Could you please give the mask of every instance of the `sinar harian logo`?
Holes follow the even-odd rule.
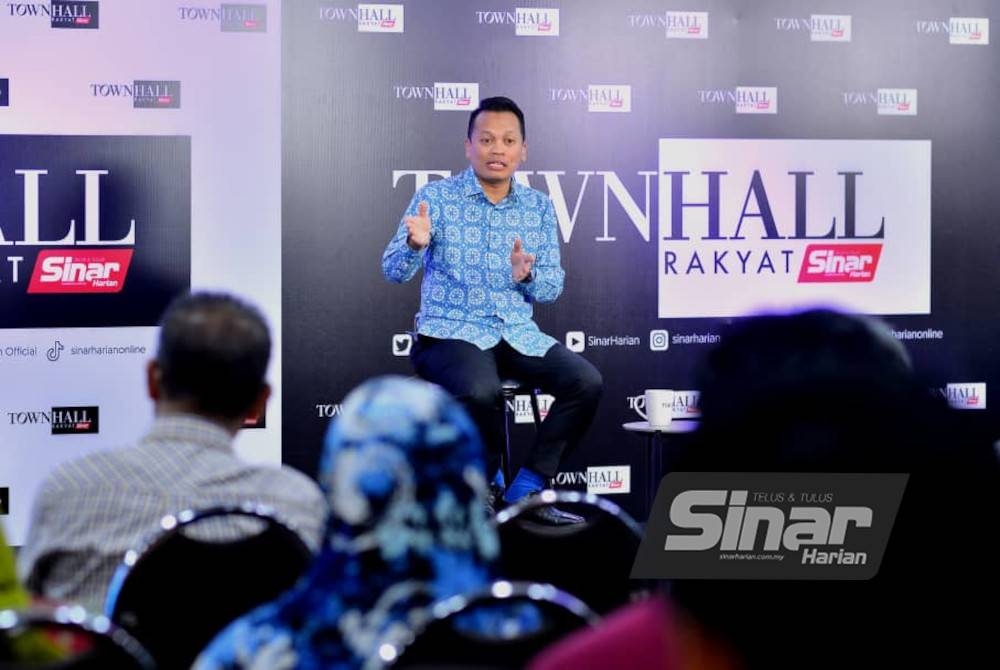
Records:
[[[877,573],[908,476],[904,474],[812,473],[697,473],[679,472],[668,475],[661,484],[633,571],[632,578],[759,579],[869,579]]]
[[[101,178],[109,175],[111,171],[104,169],[87,169],[75,170],[75,174],[82,177],[85,214],[83,225],[79,227],[74,219],[69,222],[68,232],[60,239],[43,239],[41,234],[40,207],[41,179],[50,172],[45,169],[15,169],[15,174],[21,178],[24,186],[24,218],[21,237],[8,240],[0,230],[0,245],[40,247],[55,246],[60,248],[39,250],[29,284],[27,293],[116,293],[121,291],[125,282],[135,243],[135,220],[131,218],[127,234],[117,239],[101,238],[99,199]],[[13,267],[13,284],[20,283],[20,262],[25,258],[14,256],[18,261]],[[125,247],[118,249],[101,249],[111,245]],[[85,245],[88,249],[76,249]]]

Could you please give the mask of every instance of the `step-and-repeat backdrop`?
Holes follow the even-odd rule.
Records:
[[[348,390],[375,373],[411,373],[406,357],[419,286],[388,284],[379,273],[380,255],[416,187],[462,170],[467,114],[483,96],[509,95],[525,108],[529,155],[517,179],[550,195],[556,206],[567,279],[561,299],[536,311],[541,326],[603,370],[607,389],[592,431],[557,479],[558,485],[607,494],[638,513],[643,441],[620,426],[644,418],[644,388],[677,389],[676,417],[697,416],[693,369],[728,321],[754,311],[821,303],[886,316],[932,388],[988,418],[987,387],[999,378],[995,212],[999,210],[996,53],[988,32],[998,12],[989,1],[918,1],[671,1],[450,0],[373,4],[321,0],[231,3],[44,0],[0,3],[0,514],[12,541],[21,541],[32,497],[44,472],[76,454],[129,444],[151,420],[142,371],[155,343],[157,317],[170,297],[189,286],[232,289],[262,305],[278,343],[270,372],[277,391],[261,429],[243,432],[237,446],[247,457],[315,470],[323,433]],[[513,402],[516,447],[523,452],[532,435],[526,398]]]
[[[85,1],[43,1],[0,4],[0,515],[11,543],[22,542],[32,499],[42,476],[58,463],[92,450],[129,445],[147,427],[153,412],[145,393],[144,367],[154,350],[159,314],[173,296],[189,287],[234,289],[263,306],[279,343],[271,374],[280,377],[280,4],[194,6],[181,2]],[[248,457],[276,463],[280,458],[280,412],[270,411],[261,430],[245,431],[237,444]]]
[[[594,363],[604,374],[607,389],[592,431],[556,479],[559,485],[607,494],[638,513],[643,441],[621,425],[644,418],[644,388],[676,389],[676,417],[698,416],[693,368],[727,322],[755,311],[823,304],[887,317],[929,384],[961,407],[987,410],[987,386],[1000,376],[996,309],[999,188],[997,52],[988,32],[998,9],[990,2],[834,1],[634,0],[623,2],[450,0],[377,4],[310,0],[285,4],[283,11],[283,261],[285,348],[284,459],[308,471],[315,468],[323,431],[349,389],[374,373],[408,373],[409,334],[418,302],[418,280],[401,287],[381,278],[379,258],[416,188],[465,168],[463,148],[468,114],[484,96],[508,95],[527,112],[528,157],[517,180],[547,193],[555,203],[567,276],[563,297],[535,310],[543,328]],[[514,437],[522,452],[532,437],[530,426],[518,425]],[[513,402],[518,422],[531,422],[525,397]]]

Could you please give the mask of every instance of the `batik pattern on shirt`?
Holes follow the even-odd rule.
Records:
[[[542,356],[556,341],[541,331],[533,319],[533,302],[546,303],[554,301],[563,290],[564,272],[561,266],[557,223],[552,202],[545,194],[512,181],[510,193],[497,204],[490,202],[470,167],[456,176],[430,183],[417,191],[403,217],[417,215],[419,202],[428,202],[432,238],[428,247],[418,252],[408,247],[406,223],[402,222],[383,254],[382,265],[385,276],[392,282],[408,282],[422,266],[421,306],[416,319],[416,332],[433,338],[465,340],[485,350],[504,340],[523,355]],[[519,237],[525,251],[536,255],[531,282],[514,282],[510,259],[514,241]]]

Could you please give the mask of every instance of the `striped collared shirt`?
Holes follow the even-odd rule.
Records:
[[[127,550],[138,546],[155,531],[162,516],[186,509],[251,501],[269,506],[298,531],[313,551],[320,545],[328,504],[313,480],[290,468],[252,464],[235,456],[231,435],[219,425],[192,415],[157,417],[150,430],[135,447],[94,453],[58,466],[43,482],[34,501],[27,539],[18,556],[19,572],[30,590],[49,598],[80,603],[98,613],[103,607],[108,583]]]

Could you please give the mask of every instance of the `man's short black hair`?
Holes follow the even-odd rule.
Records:
[[[496,96],[483,99],[475,110],[471,112],[468,124],[467,137],[471,140],[475,119],[480,113],[485,111],[494,112],[509,112],[514,114],[518,119],[522,136],[522,141],[526,139],[524,115],[522,111],[514,101],[509,98],[502,96]]]
[[[250,409],[265,383],[265,375],[271,348],[271,340],[266,320],[256,308],[230,295],[219,293],[202,292],[181,296],[172,302],[163,315],[156,359],[161,372],[161,386],[165,399],[191,403],[194,410],[204,415],[229,419],[239,418]]]

